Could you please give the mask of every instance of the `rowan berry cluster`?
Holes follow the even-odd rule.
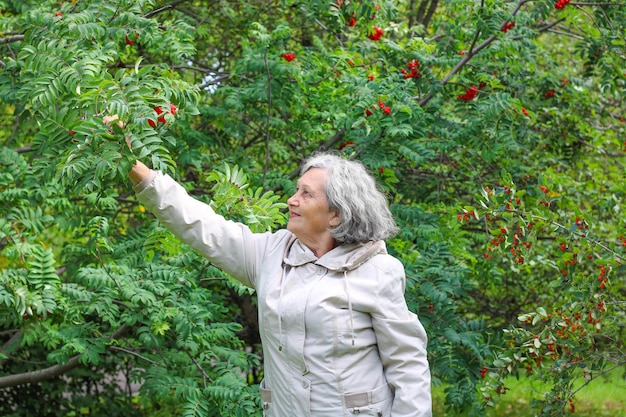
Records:
[[[606,287],[606,283],[608,283],[608,280],[607,275],[609,270],[607,266],[601,265],[599,266],[600,272],[598,278],[599,283],[600,281],[599,287],[600,289],[604,289]]]
[[[155,113],[160,117],[156,118],[158,123],[165,124],[166,122],[165,114],[169,113],[168,112],[165,111],[162,107],[158,106],[154,108]],[[169,106],[169,112],[173,116],[177,114],[178,109],[175,105],[170,103]],[[148,124],[152,127],[156,127],[157,123],[151,119],[148,119]]]
[[[456,97],[461,100],[470,101],[474,99],[477,95],[478,91],[485,87],[486,83],[482,82],[484,83],[480,83],[478,87],[476,86],[472,86],[466,90],[465,94],[463,94]]]
[[[401,69],[402,74],[404,75],[404,79],[415,78],[419,78],[422,76],[421,75],[417,68],[417,67],[421,66],[418,60],[414,59],[407,64],[409,71],[405,70],[406,69]]]
[[[352,27],[356,26],[357,22],[356,16],[353,12],[351,16],[348,20],[348,26]]]
[[[135,44],[135,41],[139,39],[139,35],[137,32],[134,36],[134,39],[136,40],[132,40],[127,34],[125,38],[125,42],[127,45],[131,45]]]
[[[383,112],[387,114],[387,115],[391,113],[391,110],[389,106],[386,106],[384,102],[382,101],[381,100],[378,104],[381,110],[382,108]]]
[[[558,0],[554,3],[554,7],[559,10],[564,8],[571,0]]]
[[[515,27],[515,22],[506,22],[502,28],[501,27],[501,31],[505,33],[510,30],[514,27]]]
[[[391,114],[391,108],[388,106],[382,101],[378,102],[378,106],[384,113],[388,115]],[[367,117],[372,116],[373,112],[370,108],[366,108],[365,111],[365,116]],[[376,105],[372,108],[376,109]]]
[[[469,101],[473,100],[476,96],[478,91],[478,87],[474,86],[472,86],[466,90],[465,94],[457,96],[457,98],[462,100]]]
[[[374,41],[379,41],[384,33],[384,31],[383,29],[376,26],[373,26],[372,31],[368,36],[368,38]]]

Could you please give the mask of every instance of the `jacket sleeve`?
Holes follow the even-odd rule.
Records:
[[[161,221],[163,225],[182,241],[188,244],[214,263],[218,267],[247,286],[255,287],[255,277],[256,259],[263,259],[256,251],[265,247],[263,240],[268,238],[270,234],[253,234],[246,225],[226,220],[215,212],[209,205],[197,200],[188,194],[184,188],[169,176],[156,171],[152,171],[140,184],[135,185],[138,200]]]
[[[404,297],[405,283],[405,274],[404,269],[400,262],[395,260],[392,268],[382,275],[385,279],[379,283],[378,301],[376,311],[372,313],[372,321],[381,358],[386,378],[395,393],[392,409],[392,417],[432,417],[431,380],[426,348],[427,344],[427,335],[416,314],[409,311]]]

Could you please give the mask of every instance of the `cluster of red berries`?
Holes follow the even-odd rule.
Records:
[[[463,213],[461,213],[457,215],[457,219],[461,222],[469,222],[472,216],[476,218],[476,212],[473,212],[471,213],[466,210],[463,210]]]
[[[505,33],[514,27],[515,27],[515,22],[506,22],[502,28],[501,27],[501,31]]]
[[[473,100],[476,96],[478,91],[478,87],[474,86],[473,86],[468,89],[467,89],[465,94],[457,96],[458,99],[460,99],[468,101]]]
[[[572,252],[572,257],[564,261],[564,265],[566,268],[568,267],[572,267],[578,264],[578,253],[573,251]],[[570,249],[564,242],[560,243],[560,250],[564,252],[566,252]],[[564,268],[560,270],[563,277],[567,277],[568,275],[567,269]]]
[[[391,109],[388,105],[387,107],[383,101],[378,102],[378,106],[385,114],[389,115],[391,113]],[[369,108],[368,107],[365,111],[366,118],[372,115],[373,113],[371,109]]]
[[[488,259],[491,258],[491,252],[496,248],[504,244],[509,236],[510,235],[512,241],[510,245],[510,252],[513,262],[520,265],[524,263],[523,251],[531,249],[532,244],[528,241],[523,241],[526,234],[524,229],[520,224],[514,233],[510,234],[509,230],[505,227],[501,227],[499,236],[492,238],[488,245],[488,252],[483,256]],[[519,207],[522,203],[521,198],[510,198],[505,204],[506,211],[510,211],[514,210],[516,205]],[[486,213],[485,218],[487,222],[492,223],[501,219],[499,216],[493,217]],[[534,228],[534,224],[530,221],[526,226],[526,230],[529,231]],[[508,187],[503,187],[506,194],[511,194],[512,190]]]
[[[474,99],[477,95],[478,91],[485,87],[486,83],[482,82],[484,83],[480,83],[478,87],[474,86],[472,86],[466,90],[465,94],[463,94],[456,97],[461,100],[470,101]]]
[[[620,235],[619,239],[621,243],[622,248],[623,247],[626,247],[626,238],[625,238],[621,236]]]
[[[154,110],[159,117],[158,116],[157,122],[159,123],[166,124],[165,113],[166,115],[165,110],[161,107],[159,106],[154,108]],[[170,114],[175,115],[176,115],[177,110],[178,110],[176,106],[170,103],[169,108],[170,106],[169,112]],[[148,124],[152,127],[156,127],[156,123],[151,119],[148,119]]]
[[[569,412],[571,413],[575,413],[576,410],[575,407],[574,399],[571,396],[569,399],[568,397],[569,408]]]
[[[125,43],[128,45],[133,45],[138,38],[139,38],[139,34],[136,33],[134,37],[135,39],[136,40],[132,40],[127,34],[125,38]]]
[[[589,226],[585,220],[578,217],[576,217],[575,222],[576,226],[578,230],[584,230],[589,228]]]
[[[290,62],[296,58],[296,56],[294,54],[290,53],[286,53],[282,55],[283,60],[284,59],[288,62]]]
[[[561,9],[562,9],[572,0],[557,0],[554,5],[555,8],[560,10]]]
[[[416,59],[414,59],[407,64],[409,71],[402,69],[401,71],[404,75],[404,79],[415,78],[419,78],[422,76],[421,75],[417,69],[420,65],[419,61]]]
[[[348,22],[348,26],[352,27],[356,26],[357,21],[356,18],[355,14],[353,13],[349,19]]]
[[[522,238],[524,237],[524,232],[522,226],[518,226],[518,230],[512,235],[512,243],[510,248],[510,252],[514,263],[520,264],[524,263],[523,255],[519,247],[522,246],[526,249],[530,249],[531,243],[527,241],[522,242]],[[499,246],[505,242],[509,232],[506,228],[501,228],[501,235],[497,238],[492,239],[490,243],[489,251],[491,251],[493,247]],[[528,224],[528,229],[532,228],[532,224]]]
[[[384,31],[383,29],[376,26],[373,26],[372,31],[368,36],[368,38],[374,41],[379,41],[384,33]]]
[[[380,109],[382,109],[384,113],[389,114],[391,113],[391,110],[389,106],[386,106],[384,102],[382,101],[381,100],[378,104]]]
[[[540,200],[538,204],[549,208],[550,204],[549,200],[545,199],[547,200]],[[546,196],[549,192],[549,191],[548,187],[547,187],[543,185],[539,186],[540,191],[544,193]]]
[[[507,387],[502,385],[499,385],[496,389],[496,393],[500,395],[503,395],[507,393],[505,392],[511,389]]]
[[[607,269],[604,265],[600,265],[600,273],[598,277],[598,281],[600,282],[599,287],[600,289],[604,289],[608,281],[607,274]]]

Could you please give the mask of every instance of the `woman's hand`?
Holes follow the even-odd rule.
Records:
[[[138,184],[150,173],[150,168],[148,168],[143,162],[137,161],[132,167],[129,173],[129,178],[134,186]]]

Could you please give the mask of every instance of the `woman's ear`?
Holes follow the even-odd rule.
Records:
[[[340,224],[341,220],[341,219],[338,212],[334,210],[332,212],[332,216],[329,221],[329,225],[334,228],[335,227],[336,227]]]

